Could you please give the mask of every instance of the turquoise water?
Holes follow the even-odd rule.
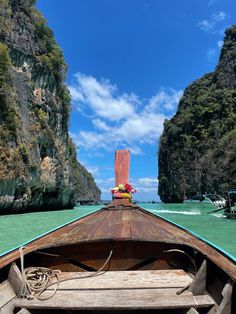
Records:
[[[207,204],[165,204],[159,203],[157,204],[141,204],[141,208],[142,207],[149,210],[153,213],[171,221],[179,225],[184,228],[189,230],[210,242],[216,246],[219,247],[227,253],[232,256],[236,259],[236,219],[228,219],[223,216],[221,211],[211,214],[206,214],[210,211],[215,209],[211,205]]]
[[[101,206],[81,206],[71,210],[52,211],[46,212],[38,212],[22,214],[0,216],[0,256],[6,252],[15,248],[21,246],[25,244],[31,240],[40,236],[54,229],[73,221],[77,219],[85,216],[101,208]]]
[[[144,208],[189,230],[218,246],[236,259],[236,239],[235,235],[236,227],[236,220],[225,219],[220,212],[213,214],[206,214],[213,209],[209,204],[165,204],[159,203],[153,204],[143,203],[138,205]],[[58,227],[77,219],[85,216],[90,213],[98,210],[102,206],[80,206],[70,210],[43,212],[0,216],[0,256],[8,251],[25,244],[31,240],[40,236]]]

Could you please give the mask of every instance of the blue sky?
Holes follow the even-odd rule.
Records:
[[[93,175],[102,192],[102,199],[111,199],[109,189],[114,186],[114,149],[130,148],[131,155],[130,183],[138,190],[135,200],[158,200],[157,191],[157,164],[158,142],[163,129],[163,120],[171,118],[174,114],[183,91],[189,84],[206,73],[213,71],[218,61],[225,29],[236,22],[236,1],[231,0],[100,0],[37,0],[37,6],[48,21],[63,52],[68,66],[67,82],[72,96],[70,128],[70,133],[78,149],[78,159]]]

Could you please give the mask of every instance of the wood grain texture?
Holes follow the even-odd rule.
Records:
[[[115,153],[115,185],[117,186],[120,184],[124,184],[129,182],[129,177],[130,159],[130,151],[128,150],[116,150]]]
[[[9,302],[0,309],[0,314],[12,314],[14,313],[14,309],[13,300],[12,300]]]
[[[15,297],[15,295],[16,295],[9,282],[6,280],[0,284],[0,309]]]
[[[9,273],[8,278],[9,283],[10,283],[14,290],[18,297],[19,296],[21,295],[22,283],[22,277],[21,273],[19,269],[15,263],[12,263]]]
[[[59,285],[59,290],[73,290],[77,289],[81,290],[90,289],[90,290],[97,289],[142,289],[165,288],[174,288],[183,287],[191,283],[192,279],[187,273],[182,270],[147,270],[145,271],[111,271],[103,272],[97,276],[94,272],[86,273],[67,273],[67,272],[60,274],[60,280],[62,280]],[[51,290],[55,288],[55,285],[53,285],[48,288]],[[69,279],[75,277],[78,279]],[[88,275],[93,276],[88,278]]]
[[[44,308],[63,309],[83,309],[90,310],[113,309],[111,310],[120,309],[118,310],[127,309],[164,309],[189,308],[208,307],[214,305],[213,301],[208,295],[197,296],[192,296],[192,294],[188,292],[184,293],[181,295],[176,295],[176,289],[136,289],[128,290],[125,289],[121,290],[96,290],[62,291],[58,291],[55,296],[48,300],[44,301],[40,301],[36,299],[32,300],[18,299],[14,303],[16,307],[24,307],[30,309]]]

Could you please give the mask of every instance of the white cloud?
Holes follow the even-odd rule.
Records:
[[[149,142],[157,138],[158,134],[162,131],[162,127],[164,120],[167,117],[162,114],[140,113],[140,115],[137,114],[130,119],[125,121],[122,125],[115,129],[113,133],[117,136],[117,139],[125,140],[128,142],[138,141],[145,142]]]
[[[217,42],[217,46],[221,49],[224,43],[222,40],[221,40]]]
[[[111,186],[112,183],[112,187],[113,187],[115,180],[115,178],[113,177],[108,177],[110,178],[105,178],[101,179],[101,178],[96,180],[97,182],[97,183],[105,185],[107,185]]]
[[[207,32],[211,32],[215,33],[216,32],[220,32],[216,30],[216,28],[220,22],[224,21],[226,19],[227,15],[225,12],[221,11],[220,11],[210,15],[212,16],[208,19],[205,19],[199,22],[197,25],[201,30]]]
[[[222,11],[215,13],[212,15],[212,19],[215,23],[225,20],[226,16],[226,13]]]
[[[84,101],[84,97],[83,96],[80,92],[79,90],[72,86],[68,86],[71,96],[74,101]]]
[[[158,186],[158,182],[157,178],[153,177],[143,177],[141,178],[131,178],[131,180],[130,181],[132,186],[137,190],[137,194],[135,194],[135,198],[138,199],[142,199],[143,195],[144,194],[149,195],[150,198],[152,194],[153,195],[156,195],[157,193]]]
[[[81,73],[78,73],[75,75],[76,81],[75,85],[69,86],[73,102],[79,106],[83,105],[88,107],[94,112],[95,116],[101,117],[107,119],[111,121],[118,121],[126,118],[133,115],[134,111],[134,107],[137,102],[137,97],[132,94],[118,94],[116,86],[111,84],[109,80],[105,80],[97,81],[95,77],[85,75]]]
[[[148,186],[155,184],[155,186],[158,182],[158,179],[157,178],[149,177],[143,177],[145,178],[140,178],[139,177],[138,182],[143,185]]]
[[[149,102],[145,109],[148,112],[152,112],[158,110],[174,111],[176,110],[179,101],[183,93],[182,90],[177,91],[171,88],[167,89],[161,89],[157,94],[150,98]]]
[[[157,192],[157,187],[150,187],[148,188],[144,187],[140,187],[136,190],[141,193],[142,191],[144,193]]]
[[[200,22],[196,25],[199,26],[201,30],[208,32],[208,31],[212,30],[212,29],[214,26],[215,25],[211,22],[207,20],[204,20]]]
[[[138,96],[132,93],[120,93],[116,85],[111,84],[110,80],[103,80],[99,81],[93,77],[78,73],[76,76],[76,83],[70,86],[71,94],[74,105],[87,114],[89,110],[92,117],[91,121],[93,126],[90,131],[81,130],[77,135],[73,135],[74,141],[78,147],[82,147],[88,150],[96,150],[103,149],[107,151],[112,151],[119,148],[129,148],[133,154],[142,154],[141,145],[146,143],[151,144],[156,143],[163,129],[163,123],[166,118],[170,118],[175,112],[180,98],[183,94],[182,90],[175,90],[171,88],[162,88],[152,97],[143,103]]]
[[[124,147],[124,149],[130,149],[131,154],[136,155],[142,155],[143,153],[142,149],[140,148],[142,147],[137,146],[134,146],[130,147]]]
[[[130,177],[130,183],[137,191],[138,192],[134,194],[134,199],[144,199],[144,194],[146,194],[147,199],[150,199],[150,197],[155,197],[152,195],[156,195],[157,192],[158,182],[157,178],[152,177],[134,178]],[[106,200],[107,199],[111,199],[111,194],[110,190],[114,187],[115,182],[115,178],[113,177],[110,177],[106,178],[100,178],[96,179],[96,182],[103,194]]]
[[[100,119],[93,119],[92,122],[95,128],[106,131],[109,131],[110,129],[110,128],[105,122]]]

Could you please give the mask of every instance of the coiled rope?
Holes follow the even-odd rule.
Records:
[[[42,300],[47,300],[53,297],[56,293],[58,289],[60,282],[76,279],[82,279],[96,276],[102,274],[104,269],[110,261],[114,250],[111,250],[108,257],[103,265],[95,272],[90,274],[86,273],[86,275],[82,276],[78,276],[74,275],[71,277],[63,278],[65,279],[59,278],[62,271],[58,270],[53,270],[49,268],[43,267],[32,267],[24,268],[24,254],[23,250],[24,246],[19,248],[20,254],[21,269],[22,279],[22,283],[21,294],[22,298],[33,299],[35,296],[39,300],[44,301]],[[47,290],[51,286],[55,284],[56,285],[50,296],[46,297],[41,297],[42,293]],[[55,283],[54,278],[56,281]]]

